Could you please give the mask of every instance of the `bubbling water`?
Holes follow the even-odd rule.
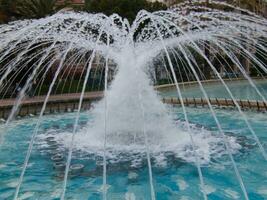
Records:
[[[209,162],[212,156],[220,156],[225,153],[229,156],[245,199],[249,199],[246,190],[232,154],[240,148],[233,137],[226,136],[201,81],[210,77],[211,72],[225,88],[228,93],[257,144],[264,158],[267,159],[266,152],[250,123],[215,65],[215,61],[230,68],[234,72],[238,71],[240,75],[246,79],[266,104],[265,98],[258,89],[246,70],[242,60],[246,61],[261,76],[267,73],[266,64],[260,59],[266,57],[266,42],[267,23],[265,19],[243,10],[235,9],[239,12],[228,12],[205,7],[200,3],[187,2],[171,10],[154,12],[140,11],[131,26],[127,20],[115,14],[108,17],[102,14],[90,14],[86,13],[62,12],[40,20],[28,20],[15,22],[0,26],[0,62],[2,66],[0,70],[0,92],[6,94],[15,83],[19,76],[23,76],[15,89],[19,89],[16,101],[5,125],[11,122],[28,92],[32,90],[33,83],[42,86],[51,71],[53,75],[36,125],[31,139],[14,199],[18,198],[20,188],[43,117],[49,99],[57,84],[61,82],[63,78],[72,82],[75,77],[77,66],[81,66],[79,82],[82,87],[79,91],[81,94],[72,134],[60,133],[53,135],[69,149],[64,178],[61,199],[65,198],[68,176],[73,150],[79,149],[103,155],[103,196],[106,200],[106,161],[122,152],[145,152],[150,178],[151,199],[155,199],[151,161],[151,156],[163,161],[161,153],[171,151],[178,157],[196,164],[204,199],[208,199],[204,189],[204,183],[200,165]],[[207,130],[195,127],[190,123],[178,82],[180,78],[183,82],[183,75],[187,75],[187,80],[196,80],[207,102],[218,129],[218,137]],[[91,113],[94,118],[93,122],[83,129],[79,129],[78,125],[81,109],[89,78],[97,57],[104,61],[104,98],[96,104]],[[156,62],[167,74],[170,82],[174,82],[181,104],[185,122],[175,122],[173,116],[162,102],[153,88],[149,71],[156,69]],[[112,83],[108,85],[109,64],[111,60],[116,64],[117,72]],[[226,6],[234,11],[230,5],[215,2],[219,5]],[[1,141],[5,134],[1,133]],[[205,66],[200,66],[199,61]]]
[[[188,135],[185,122],[173,119],[171,128],[162,130],[161,128],[150,130],[147,133],[151,156],[156,166],[165,166],[169,155],[173,155],[175,159],[185,161],[183,162],[195,163],[195,157],[196,155],[192,148],[192,144]],[[109,163],[132,162],[131,167],[136,167],[146,158],[145,155],[146,151],[145,146],[144,137],[141,130],[135,132],[127,130],[127,132],[117,129],[118,132],[107,133],[107,145],[106,149],[107,153],[107,159]],[[212,159],[218,159],[227,154],[222,138],[216,134],[219,134],[208,130],[204,127],[200,127],[194,124],[190,124],[192,135],[194,136],[197,155],[200,159],[200,165],[208,165]],[[73,152],[83,152],[92,155],[102,157],[104,136],[103,127],[100,130],[96,125],[94,119],[78,130],[75,139],[74,148]],[[71,144],[71,132],[64,130],[55,130],[51,129],[48,131],[38,135],[38,144],[44,144],[46,148],[46,139],[53,138],[63,149],[61,150],[70,148]],[[231,146],[232,153],[237,153],[243,148],[241,143],[239,143],[234,135],[228,135],[227,138]],[[93,113],[89,111],[88,115],[93,117]],[[79,157],[79,153],[74,154]]]
[[[105,98],[99,102],[95,103],[91,112],[89,114],[94,118],[88,125],[76,133],[74,146],[76,150],[81,150],[90,153],[101,155],[103,151],[105,132],[104,126],[105,116],[105,108],[104,104],[107,100],[107,136],[107,149],[109,153],[108,157],[113,158],[120,154],[125,153],[129,159],[134,161],[140,159],[136,154],[142,155],[145,151],[145,139],[142,130],[143,124],[145,124],[150,152],[155,155],[155,160],[161,154],[171,152],[181,159],[191,162],[195,162],[195,157],[189,135],[186,129],[185,123],[175,121],[175,116],[168,107],[161,102],[160,98],[155,91],[148,76],[145,71],[144,65],[140,64],[142,61],[136,59],[132,53],[125,49],[119,67],[120,69],[106,94]],[[202,164],[208,164],[212,156],[219,157],[225,154],[225,150],[222,144],[222,139],[204,128],[198,128],[191,124],[191,130],[195,140],[198,155],[201,159]],[[62,132],[54,136],[55,138],[67,148],[71,146],[71,134]],[[231,141],[232,151],[235,152],[240,149],[240,145],[232,137]],[[142,100],[145,110],[145,118],[142,117],[142,112],[138,98],[138,94],[142,95]],[[116,159],[117,163],[122,160]]]

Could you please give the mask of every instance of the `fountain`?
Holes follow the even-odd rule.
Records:
[[[266,20],[245,10],[237,9],[234,13],[209,8],[188,1],[172,10],[154,12],[140,11],[132,25],[126,20],[115,14],[111,15],[65,12],[61,12],[43,19],[18,21],[0,27],[0,89],[4,97],[21,75],[21,80],[12,91],[17,93],[15,102],[9,115],[1,129],[1,146],[3,152],[7,151],[10,134],[15,129],[13,120],[28,94],[35,88],[41,88],[48,76],[52,76],[40,109],[39,116],[30,122],[25,121],[31,127],[25,127],[29,142],[22,145],[26,152],[22,167],[17,165],[15,187],[10,194],[4,190],[0,190],[0,196],[6,192],[10,195],[5,198],[19,199],[20,194],[33,196],[28,189],[22,188],[28,181],[29,172],[39,150],[49,157],[41,161],[48,160],[53,164],[47,169],[54,169],[57,177],[57,197],[61,199],[69,198],[88,199],[110,199],[118,189],[121,196],[114,196],[114,199],[137,199],[141,198],[150,199],[178,198],[185,199],[190,195],[195,199],[238,198],[251,199],[260,194],[252,193],[250,185],[240,163],[240,156],[245,156],[246,148],[256,149],[260,166],[265,166],[267,157],[265,143],[248,114],[243,111],[227,82],[213,62],[218,61],[231,68],[235,67],[253,89],[263,103],[267,103],[264,91],[258,88],[256,81],[249,76],[242,62],[243,59],[263,78],[267,71],[266,64],[252,52],[257,49],[259,56],[266,57]],[[71,124],[66,124],[67,129],[58,128],[48,132],[45,127],[54,121],[58,124],[65,124],[58,116],[44,116],[50,98],[57,89],[63,78],[74,81],[78,66],[83,66],[80,74],[78,91],[80,95],[77,111],[60,117],[64,118],[70,115]],[[246,130],[246,136],[240,137],[234,133],[229,133],[224,129],[231,123],[222,118],[211,102],[203,81],[208,78],[207,70],[213,74],[226,91],[237,110],[232,112],[238,113],[236,121],[241,119],[240,126]],[[94,108],[84,114],[82,107],[96,58],[104,62],[103,71],[104,98],[94,104]],[[161,101],[159,93],[153,89],[153,71],[156,64],[164,69],[174,87],[181,106],[177,108],[170,108]],[[199,116],[193,121],[192,113],[196,116],[201,113],[186,106],[180,82],[184,78],[176,76],[182,72],[191,80],[196,81],[208,107],[201,111],[206,117]],[[225,174],[231,181],[230,185],[222,191],[214,189],[211,184],[217,181],[209,178],[218,169],[224,170]],[[190,184],[194,187],[190,191],[186,182],[178,176],[177,191],[169,183],[179,171],[195,178]],[[141,191],[136,184],[130,184],[138,179],[148,173],[148,179],[142,182],[148,183],[149,187],[143,185],[145,192]],[[114,175],[130,171],[128,182],[116,183]],[[197,125],[199,119],[213,122],[212,128]],[[110,81],[111,62],[116,64],[114,80]],[[80,185],[89,191],[98,191],[84,194],[74,190]],[[168,170],[168,181],[161,177],[164,170]],[[33,170],[33,174],[40,173],[43,167],[37,164],[37,172]],[[80,124],[82,116],[87,119],[85,127]],[[125,191],[126,187],[132,185],[132,192]],[[266,195],[266,189],[259,188],[261,194]],[[76,177],[85,178],[74,183]],[[223,181],[222,188],[226,187],[227,180]],[[198,64],[201,59],[205,69]],[[51,186],[44,186],[47,190],[51,191]],[[216,2],[233,9],[230,5]],[[38,181],[50,182],[44,178]],[[168,186],[160,186],[164,181]],[[90,188],[96,185],[98,190]],[[236,191],[229,189],[231,185]],[[232,168],[227,170],[224,166]],[[53,197],[43,196],[48,199]]]

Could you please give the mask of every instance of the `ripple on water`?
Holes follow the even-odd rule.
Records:
[[[191,169],[190,165],[183,163],[180,159],[176,158],[174,153],[160,151],[160,153],[156,152],[157,153],[152,152],[153,164],[153,175],[155,178],[155,188],[158,196],[165,198],[184,200],[198,199],[196,195],[201,195],[198,185],[199,181],[194,177],[196,169],[191,177],[192,170],[184,170],[184,168]],[[109,190],[108,195],[111,194],[114,199],[126,199],[130,200],[134,199],[149,199],[150,195],[149,189],[149,185],[143,174],[143,169],[141,172],[141,167],[145,166],[146,153],[140,154],[138,153],[143,151],[130,152],[132,149],[128,148],[129,153],[122,154],[120,151],[109,156],[110,160],[109,166],[115,165],[114,180],[107,182],[113,186]],[[46,139],[50,136],[61,134],[61,131],[48,131],[51,129],[46,129],[37,140],[39,153],[42,152],[42,156],[38,156],[38,151],[35,151],[33,155],[38,159],[31,162],[28,166],[32,171],[39,167],[38,163],[42,162],[52,169],[53,163],[49,158],[57,153],[65,153],[65,148],[61,147],[53,152],[47,149],[48,145]],[[69,180],[73,186],[69,190],[74,192],[70,198],[75,199],[80,199],[83,197],[93,196],[92,200],[102,196],[102,191],[101,189],[102,179],[95,180],[95,176],[100,168],[95,169],[91,174],[91,170],[88,176],[94,174],[92,180],[87,177],[85,177],[87,179],[86,184],[90,191],[83,194],[77,185],[81,184],[80,180],[84,177],[78,177]],[[14,193],[14,189],[17,185],[18,178],[17,174],[13,173],[12,168],[21,169],[17,162],[11,162],[9,160],[0,165],[0,171],[6,172],[11,175],[9,180],[2,179],[2,182],[5,187],[0,195],[0,200],[5,199],[12,199]],[[222,186],[225,188],[216,187],[214,188],[209,185],[205,187],[206,194],[211,194],[209,198],[232,199],[230,200],[242,199],[242,194],[238,193],[239,188],[228,185]],[[256,153],[252,156],[257,162],[258,154],[253,148],[246,148],[246,145],[251,143],[249,137],[242,137],[246,130],[244,130],[236,124],[236,127],[226,127],[230,131],[234,133],[234,134],[227,133],[227,135],[234,145],[241,145],[247,152]],[[257,182],[254,186],[247,188],[250,189],[254,188],[254,193],[249,193],[249,197],[256,199],[267,199],[267,188],[263,183]],[[213,168],[216,172],[219,171],[224,175],[224,171],[228,171],[228,163],[222,157],[222,160],[213,160],[209,167]],[[40,185],[28,184],[27,185],[33,193],[20,193],[20,199],[33,199],[38,198]],[[75,160],[83,159],[88,156],[90,157],[88,162],[90,166],[90,170],[95,167],[95,161],[98,161],[99,155],[96,159],[89,153],[76,150],[74,156]],[[61,188],[51,186],[51,193],[49,192],[48,198],[53,199],[60,198]],[[244,160],[237,157],[237,162],[246,169],[254,169],[250,167],[251,160]],[[259,162],[260,169],[264,170],[258,170],[258,174],[252,178],[256,180],[257,176],[264,178],[267,177],[267,173],[261,165],[262,162]],[[225,183],[231,183],[233,178],[226,173],[227,177],[221,177],[226,179]],[[133,168],[127,169],[123,167],[127,165],[139,166],[139,169]],[[174,174],[169,166],[179,167],[179,170],[175,170]],[[251,170],[247,170],[250,173],[246,173],[242,176],[246,178],[254,174],[250,174]],[[265,139],[263,130],[258,132],[261,138]],[[21,125],[13,130],[20,133]],[[50,175],[55,172],[51,170],[47,177],[50,181]],[[220,176],[214,177],[214,181],[219,180]],[[219,138],[215,137],[214,143],[221,139]],[[16,146],[16,143],[12,141],[12,145]],[[202,142],[198,145],[204,147]],[[201,120],[207,120],[204,116]],[[208,136],[214,136],[211,134],[205,134]],[[23,156],[20,162],[22,162],[25,156]],[[112,161],[113,155],[114,157],[114,164]],[[162,174],[163,169],[166,174]],[[42,185],[42,190],[44,190],[44,185]],[[209,150],[208,145],[205,149]],[[5,154],[2,153],[3,157],[5,158]],[[190,152],[188,147],[184,152],[188,150]],[[45,162],[47,158],[49,162]],[[123,171],[123,179],[121,176]],[[99,160],[102,164],[102,159]],[[102,170],[99,174],[102,175]],[[117,192],[121,192],[120,194],[115,193]],[[125,162],[129,160],[132,162]],[[1,184],[1,177],[0,179],[0,186]],[[216,195],[216,188],[218,193]],[[253,123],[254,126],[258,125]],[[126,161],[123,160],[127,157]],[[93,161],[91,162],[91,156]],[[88,143],[87,139],[85,142]]]
[[[62,188],[58,188],[56,189],[51,193],[51,197],[54,198],[59,198],[62,191]]]
[[[18,199],[19,200],[24,200],[29,199],[29,198],[34,196],[34,192],[26,192],[21,195],[20,196]]]
[[[135,200],[136,198],[134,193],[128,192],[125,194],[125,200]]]
[[[216,187],[215,189],[214,187],[209,185],[205,185],[204,188],[205,193],[208,195],[215,192],[216,191]]]
[[[128,175],[128,179],[133,180],[133,179],[137,179],[138,175],[137,173],[133,172],[129,172]]]
[[[229,188],[225,190],[224,189],[226,196],[227,196],[232,199],[239,199],[240,197],[239,193]]]
[[[182,179],[178,179],[177,181],[177,185],[181,191],[186,190],[188,188],[188,184]]]
[[[8,167],[4,164],[0,164],[0,169],[5,169],[3,168]]]
[[[11,188],[16,188],[18,184],[18,179],[11,179],[6,185]]]
[[[266,198],[267,198],[267,186],[261,186],[257,191],[258,193]]]
[[[182,200],[189,200],[189,197],[185,196],[183,196],[179,199]]]

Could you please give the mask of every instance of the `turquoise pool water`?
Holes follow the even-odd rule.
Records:
[[[237,141],[242,147],[234,156],[236,162],[251,200],[262,200],[267,199],[267,177],[266,164],[244,122],[236,111],[222,110],[216,110],[217,115],[223,128],[227,135],[235,137]],[[54,144],[49,146],[46,140],[38,139],[34,147],[30,161],[21,190],[20,199],[38,200],[55,199],[59,199],[62,186],[62,180],[63,170],[54,168],[54,162],[50,158],[55,152],[52,148]],[[195,166],[181,159],[174,157],[170,151],[166,158],[166,165],[162,166],[158,166],[152,158],[152,166],[155,190],[157,199],[163,200],[167,199],[172,200],[195,200],[202,199],[202,195],[199,189],[199,180],[197,171]],[[21,171],[21,167],[26,153],[27,145],[36,122],[35,118],[29,118],[16,121],[9,127],[4,144],[0,148],[0,199],[12,199],[17,181]],[[144,159],[139,166],[131,167],[128,162],[108,163],[108,199],[116,200],[119,199],[150,199],[148,170],[146,162]],[[84,164],[85,168],[81,173],[71,174],[68,184],[66,199],[86,199],[95,200],[102,199],[101,184],[102,186],[102,157],[93,155],[77,150],[74,154],[72,163]],[[205,189],[208,194],[208,198],[212,200],[221,200],[244,199],[237,180],[234,175],[233,168],[227,155],[222,157],[210,160],[211,162],[202,166],[203,174],[206,185]],[[46,116],[41,126],[40,133],[70,131],[74,121],[74,114],[63,114],[65,115]],[[218,134],[215,123],[207,109],[193,108],[188,108],[190,122],[194,123],[210,131],[214,134]],[[265,149],[267,149],[267,115],[263,113],[246,112],[253,128],[263,144]],[[90,114],[84,112],[81,116],[80,127],[85,126],[85,123],[91,120]],[[183,116],[180,108],[171,108],[171,112],[175,114],[177,120],[182,120]],[[57,150],[66,157],[66,149],[57,144]],[[0,129],[3,130],[3,124]]]
[[[234,81],[230,82],[226,82],[233,95],[236,99],[261,100],[262,100],[262,97],[258,95],[258,94],[254,88],[247,82],[249,81]],[[225,88],[221,83],[212,83],[210,84],[204,84],[204,87],[207,93],[210,98],[230,98],[229,94]],[[204,97],[198,85],[188,86],[183,87],[181,84],[182,97],[187,98],[197,98]],[[255,85],[256,85],[258,89],[265,98],[267,98],[267,80],[255,80]],[[177,92],[174,87],[170,89],[168,89],[162,90],[161,95],[166,96],[177,97]]]

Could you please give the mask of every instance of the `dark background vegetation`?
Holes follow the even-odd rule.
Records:
[[[109,15],[116,13],[132,22],[139,11],[144,9],[150,11],[162,10],[167,9],[166,5],[158,2],[152,3],[145,0],[86,0],[84,5],[76,5],[67,0],[60,4],[58,4],[56,0],[0,0],[0,23],[6,23],[6,22],[18,19],[37,18],[47,17],[45,16],[51,15],[65,7],[71,7],[77,11],[83,11],[93,13],[103,13]]]
[[[109,15],[113,13],[117,13],[132,22],[138,12],[143,9],[150,11],[153,11],[167,9],[166,5],[158,2],[152,3],[145,0],[85,0],[85,5],[78,5],[72,4],[72,0],[63,0],[59,5],[57,0],[0,0],[0,23],[6,23],[17,19],[34,18],[41,18],[53,14],[58,11],[65,7],[71,7],[77,11],[84,11],[96,13],[101,12]],[[267,9],[263,10],[263,7],[266,7],[266,2],[263,0],[225,0],[227,3],[244,8],[257,13],[260,11],[264,13],[260,13],[265,16],[267,15],[266,10]],[[206,3],[212,7],[217,5],[212,3],[212,0],[206,0]],[[177,0],[172,2],[174,4],[181,3],[186,0]]]

